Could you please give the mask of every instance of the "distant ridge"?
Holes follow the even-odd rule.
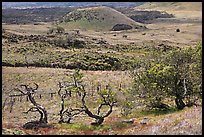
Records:
[[[82,7],[99,6],[103,6],[120,7],[134,7],[142,4],[145,2],[2,2],[2,8],[31,8],[48,7],[70,7],[68,6],[75,7]]]
[[[172,10],[181,11],[179,10],[190,11],[202,11],[202,2],[148,2],[146,3],[145,3],[142,5],[135,7],[135,9],[145,9],[160,10],[168,10],[168,11]]]
[[[202,21],[202,2],[148,2],[134,8],[136,10],[145,10],[150,11],[148,10],[160,11],[164,11],[170,14],[173,14],[176,18],[185,19],[198,20]]]

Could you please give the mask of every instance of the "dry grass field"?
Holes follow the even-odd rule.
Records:
[[[154,134],[152,135],[161,134],[168,134],[172,135],[177,134],[193,134],[193,135],[202,133],[202,106],[188,108],[173,113],[161,114],[153,112],[144,112],[136,111],[131,115],[127,117],[121,115],[120,108],[116,107],[113,109],[113,113],[109,117],[105,119],[104,123],[98,127],[91,126],[90,123],[94,120],[83,114],[75,117],[70,125],[64,124],[58,124],[59,118],[58,113],[60,109],[60,101],[59,97],[55,94],[52,99],[49,93],[58,91],[57,81],[64,79],[66,79],[65,72],[70,73],[73,71],[71,70],[62,69],[44,68],[21,68],[3,67],[2,74],[3,91],[3,103],[6,96],[6,92],[12,91],[13,88],[18,84],[27,84],[35,82],[39,84],[39,89],[35,97],[37,102],[44,106],[48,112],[48,121],[55,127],[50,129],[48,128],[41,128],[34,130],[23,129],[22,126],[25,122],[29,121],[34,120],[38,117],[37,113],[30,113],[29,115],[22,113],[28,110],[31,105],[30,102],[26,101],[26,98],[23,98],[21,103],[17,97],[11,113],[10,112],[10,107],[8,104],[2,111],[2,130],[3,134],[15,134],[20,135],[24,134],[49,135],[66,135],[71,134],[80,135],[78,134],[93,135],[101,134],[108,135],[145,135]],[[117,86],[113,89],[118,91],[118,83],[122,83],[122,90],[128,89],[131,84],[131,80],[127,72],[117,71],[101,71],[81,71],[84,75],[84,80],[92,83],[87,83],[87,88],[90,93],[96,91],[94,84],[100,83],[104,86],[108,83]],[[126,119],[133,119],[135,123],[129,124],[121,122]],[[147,124],[139,124],[145,118],[149,118]],[[38,98],[40,93],[42,95],[42,99]],[[75,106],[75,103],[72,104]],[[79,122],[83,121],[83,123]]]
[[[157,2],[151,3],[153,2],[149,2],[137,7],[135,7],[135,10],[149,10],[166,11],[168,13],[175,15],[176,18],[183,18],[198,19],[202,19],[202,3],[200,2],[167,2],[163,3]]]
[[[133,44],[142,44],[149,43],[156,44],[153,42],[160,43],[164,43],[173,46],[182,46],[195,45],[197,42],[202,40],[202,22],[201,20],[192,22],[190,19],[190,21],[183,19],[184,20],[178,18],[174,19],[164,19],[153,24],[148,24],[145,26],[149,29],[141,31],[137,30],[117,31],[118,32],[110,31],[104,31],[84,30],[80,30],[80,34],[86,37],[101,39],[102,39],[113,45],[120,44],[126,44],[124,45]],[[41,25],[28,24],[24,25],[9,25],[3,24],[2,27],[9,32],[11,32],[15,34],[24,35],[42,35],[47,33],[49,28],[52,26],[50,23],[44,23]],[[180,32],[176,32],[176,29],[180,29]],[[70,29],[65,30],[66,32],[70,32]],[[122,36],[127,35],[127,38],[126,38]],[[195,15],[199,15],[197,14],[192,14]]]
[[[50,24],[52,23],[41,23],[37,25],[32,24],[34,23],[30,24],[27,24],[23,25],[25,24],[20,25],[16,24],[10,24],[8,25],[4,23],[3,25],[2,23],[3,28],[9,32],[20,35],[45,35],[48,31],[49,27],[53,26]]]

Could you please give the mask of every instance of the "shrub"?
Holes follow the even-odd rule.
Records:
[[[199,44],[196,48],[190,48],[179,49],[171,51],[165,55],[161,59],[158,55],[156,60],[148,60],[142,61],[136,65],[135,64],[136,68],[132,71],[132,75],[134,80],[133,92],[134,92],[140,97],[145,95],[144,99],[144,103],[147,105],[148,104],[154,108],[156,103],[158,107],[167,105],[162,103],[162,99],[169,98],[175,98],[175,103],[178,109],[182,109],[189,104],[196,104],[197,99],[199,98],[202,93],[201,86],[202,88],[201,71],[201,49]],[[199,69],[195,70],[191,68],[197,63]],[[185,100],[189,100],[186,103]],[[201,75],[196,75],[196,73],[199,74]],[[193,57],[198,56],[195,58]]]

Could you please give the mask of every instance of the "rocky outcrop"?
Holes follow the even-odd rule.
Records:
[[[133,27],[129,25],[125,24],[115,24],[117,25],[113,26],[114,27],[110,30],[114,31],[127,30],[133,29]]]

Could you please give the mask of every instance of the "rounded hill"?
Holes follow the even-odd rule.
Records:
[[[81,29],[90,30],[103,31],[113,30],[114,26],[118,25],[119,24],[124,24],[118,26],[126,26],[128,25],[130,27],[126,27],[124,28],[136,29],[142,29],[146,28],[143,24],[136,22],[125,15],[114,9],[104,6],[100,6],[98,7],[91,7],[87,8],[77,9],[71,12],[66,15],[61,19],[60,19],[58,23],[62,26],[67,29]],[[122,31],[123,29],[123,28],[121,29]]]

